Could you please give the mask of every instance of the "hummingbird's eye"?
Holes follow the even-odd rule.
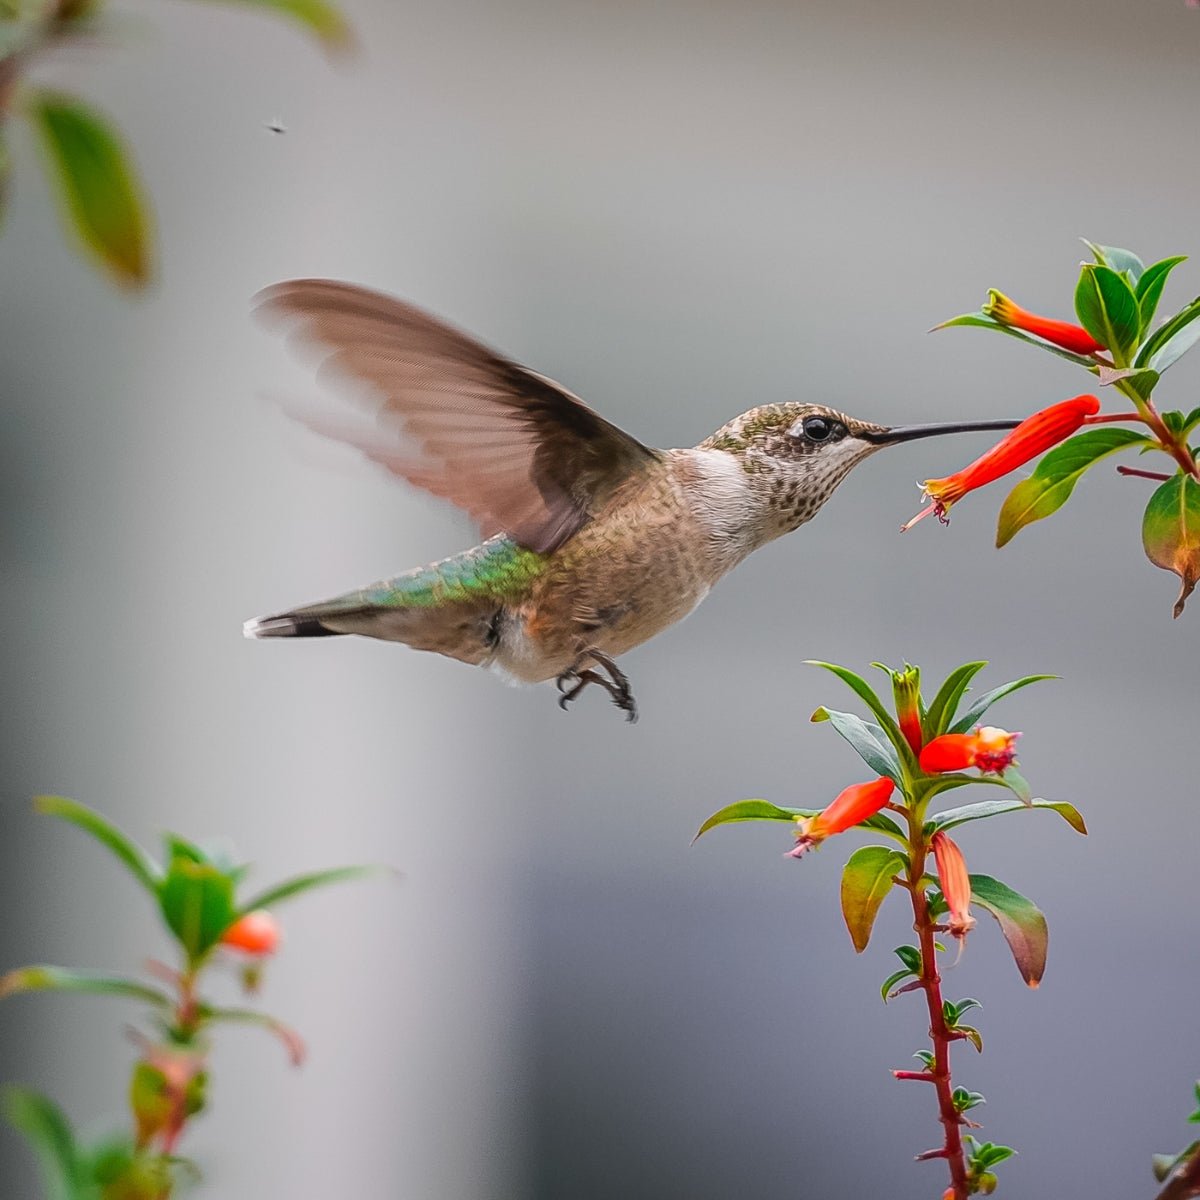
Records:
[[[804,437],[809,441],[815,443],[822,443],[835,440],[844,435],[846,430],[839,422],[820,416],[811,416],[804,419],[801,426]]]

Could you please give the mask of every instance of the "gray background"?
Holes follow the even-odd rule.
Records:
[[[109,47],[69,53],[40,73],[92,96],[126,128],[158,208],[163,280],[145,299],[120,298],[64,247],[27,138],[19,137],[16,195],[0,242],[6,741],[0,856],[4,966],[39,960],[130,969],[166,943],[132,884],[79,833],[30,813],[31,793],[63,791],[103,810],[151,845],[163,829],[231,839],[264,880],[315,865],[383,859],[405,874],[296,903],[264,999],[310,1038],[311,1062],[294,1074],[269,1039],[236,1030],[218,1040],[212,1110],[185,1141],[223,1200],[265,1197],[936,1197],[944,1168],[910,1161],[938,1137],[929,1094],[888,1079],[923,1039],[916,1001],[881,1007],[876,989],[906,928],[900,903],[889,904],[869,952],[855,957],[837,911],[837,876],[851,838],[800,864],[784,860],[786,829],[742,826],[687,845],[708,812],[745,795],[817,806],[864,772],[846,746],[806,716],[849,695],[801,659],[919,661],[931,679],[965,658],[991,657],[988,683],[1036,670],[1063,676],[998,709],[998,721],[1027,731],[1021,760],[1038,793],[1079,802],[1093,829],[1085,841],[1052,817],[1015,817],[962,832],[968,861],[1039,899],[1052,924],[1050,967],[1040,992],[1025,990],[986,917],[947,989],[982,998],[986,1054],[958,1053],[961,1082],[988,1094],[984,1135],[1020,1147],[1003,1186],[1010,1197],[1150,1195],[1149,1153],[1181,1145],[1197,1061],[1195,686],[1200,603],[1173,625],[1174,580],[1141,559],[1138,523],[1150,486],[1098,468],[1067,510],[998,553],[990,547],[1002,486],[961,504],[951,528],[894,532],[918,502],[913,480],[954,469],[985,445],[977,438],[891,450],[858,469],[812,525],[756,555],[680,627],[626,658],[645,715],[633,729],[594,694],[565,717],[547,687],[514,691],[456,664],[365,641],[252,645],[239,636],[244,618],[335,592],[471,544],[465,520],[287,425],[271,398],[319,394],[309,372],[249,318],[249,296],[280,277],[328,273],[412,297],[568,385],[648,443],[692,444],[736,411],[765,400],[821,399],[882,422],[1023,414],[1088,387],[1078,369],[977,332],[923,333],[1000,285],[1038,310],[1068,316],[1081,234],[1156,256],[1197,250],[1195,113],[1200,17],[1175,0],[673,4],[346,0],[366,52],[333,70],[300,34],[255,14],[217,6],[141,4]],[[130,1056],[119,1002],[36,997],[3,1008],[2,1078],[41,1085],[91,1128],[120,1110]],[[2,1130],[4,1195],[35,1195],[27,1152]],[[1196,404],[1197,362],[1182,362],[1162,395],[1184,409]],[[1199,288],[1190,262],[1166,294],[1176,304]]]

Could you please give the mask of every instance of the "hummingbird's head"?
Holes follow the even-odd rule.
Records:
[[[826,405],[803,403],[761,405],[737,416],[703,442],[700,448],[725,451],[737,458],[758,495],[766,502],[772,537],[795,528],[812,518],[853,467],[882,447],[914,439],[962,431],[1008,429],[1018,424],[1014,421],[959,423],[890,427],[856,419]]]

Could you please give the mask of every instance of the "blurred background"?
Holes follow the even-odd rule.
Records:
[[[877,988],[907,932],[901,904],[888,904],[869,951],[856,957],[838,914],[837,877],[852,839],[795,864],[785,828],[747,825],[688,842],[710,811],[747,795],[818,807],[863,773],[851,750],[807,715],[851,697],[801,660],[919,662],[931,680],[966,658],[991,658],[986,686],[1031,671],[1061,674],[995,709],[997,722],[1026,731],[1021,763],[1037,794],[1078,803],[1092,836],[1033,813],[962,830],[968,861],[1038,900],[1051,922],[1050,968],[1039,992],[1024,988],[993,922],[984,917],[947,991],[983,1000],[984,1056],[958,1051],[957,1081],[988,1095],[983,1136],[1019,1147],[1001,1185],[1009,1196],[1151,1195],[1150,1152],[1179,1148],[1198,1068],[1194,746],[1200,600],[1172,624],[1176,580],[1142,559],[1139,518],[1151,485],[1097,467],[1063,514],[991,549],[1002,485],[900,538],[921,478],[951,471],[985,447],[978,438],[898,447],[858,469],[812,524],[752,557],[687,622],[624,659],[643,713],[634,728],[595,693],[564,716],[548,686],[518,690],[452,662],[365,640],[247,643],[241,621],[418,565],[474,542],[460,516],[290,425],[274,400],[321,395],[311,371],[250,318],[250,297],[265,284],[300,274],[343,277],[412,298],[566,385],[647,443],[690,445],[748,405],[804,397],[883,422],[1020,415],[1085,389],[1079,369],[977,331],[924,332],[999,286],[1036,311],[1068,317],[1082,235],[1152,257],[1199,252],[1195,118],[1200,18],[1179,0],[619,3],[565,0],[345,0],[363,52],[332,69],[300,33],[233,5],[127,3],[119,38],[62,54],[38,73],[91,97],[125,128],[157,208],[162,280],[142,299],[123,298],[64,244],[28,138],[16,143],[16,189],[0,245],[3,596],[8,634],[0,850],[0,969],[36,960],[130,970],[167,942],[129,879],[79,832],[30,812],[33,792],[62,792],[100,809],[152,846],[164,829],[232,842],[262,882],[309,867],[384,860],[404,879],[344,886],[286,909],[287,950],[269,970],[264,1003],[304,1031],[312,1058],[295,1073],[269,1038],[235,1030],[217,1039],[212,1108],[184,1145],[208,1170],[203,1195],[379,1198],[873,1196],[926,1200],[944,1188],[943,1167],[910,1161],[939,1138],[930,1095],[889,1080],[924,1040],[918,1001],[880,1005]],[[121,1112],[128,1061],[122,1001],[14,999],[1,1014],[0,1077],[43,1087],[87,1128]],[[1,1128],[5,1195],[37,1194],[27,1148]],[[1195,355],[1159,391],[1174,408],[1198,403]],[[1196,260],[1179,269],[1163,303],[1173,308],[1199,289]]]

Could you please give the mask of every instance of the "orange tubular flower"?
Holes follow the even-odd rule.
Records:
[[[920,670],[907,664],[903,670],[891,673],[899,727],[914,754],[919,754],[922,748],[924,737],[919,706],[920,686]]]
[[[958,846],[943,832],[938,831],[932,838],[932,847],[936,862],[940,887],[948,907],[947,927],[950,934],[961,941],[977,922],[968,914],[971,897],[971,885],[964,858]]]
[[[1000,324],[1027,332],[1057,346],[1080,355],[1090,355],[1105,349],[1081,326],[1040,316],[1023,309],[1006,296],[994,289],[990,289],[988,302],[982,308],[982,313]]]
[[[903,533],[932,512],[944,523],[948,522],[947,514],[951,506],[969,492],[993,482],[1042,454],[1077,431],[1088,417],[1097,414],[1101,405],[1095,395],[1083,394],[1039,411],[1023,421],[986,453],[965,468],[946,478],[927,480],[922,484],[924,497],[933,502],[900,528]]]
[[[257,910],[245,914],[225,931],[220,940],[222,945],[256,958],[263,958],[275,953],[280,941],[280,928],[275,919],[266,910]]]
[[[997,727],[979,727],[971,734],[944,734],[930,741],[919,754],[919,765],[926,773],[940,773],[960,771],[975,767],[984,773],[1000,773],[1016,762],[1015,742],[1021,733],[1011,733]]]
[[[891,778],[881,777],[873,782],[852,785],[844,789],[829,806],[811,818],[798,818],[797,846],[787,855],[799,859],[809,849],[819,844],[828,837],[845,831],[880,811],[889,800],[895,785]]]

